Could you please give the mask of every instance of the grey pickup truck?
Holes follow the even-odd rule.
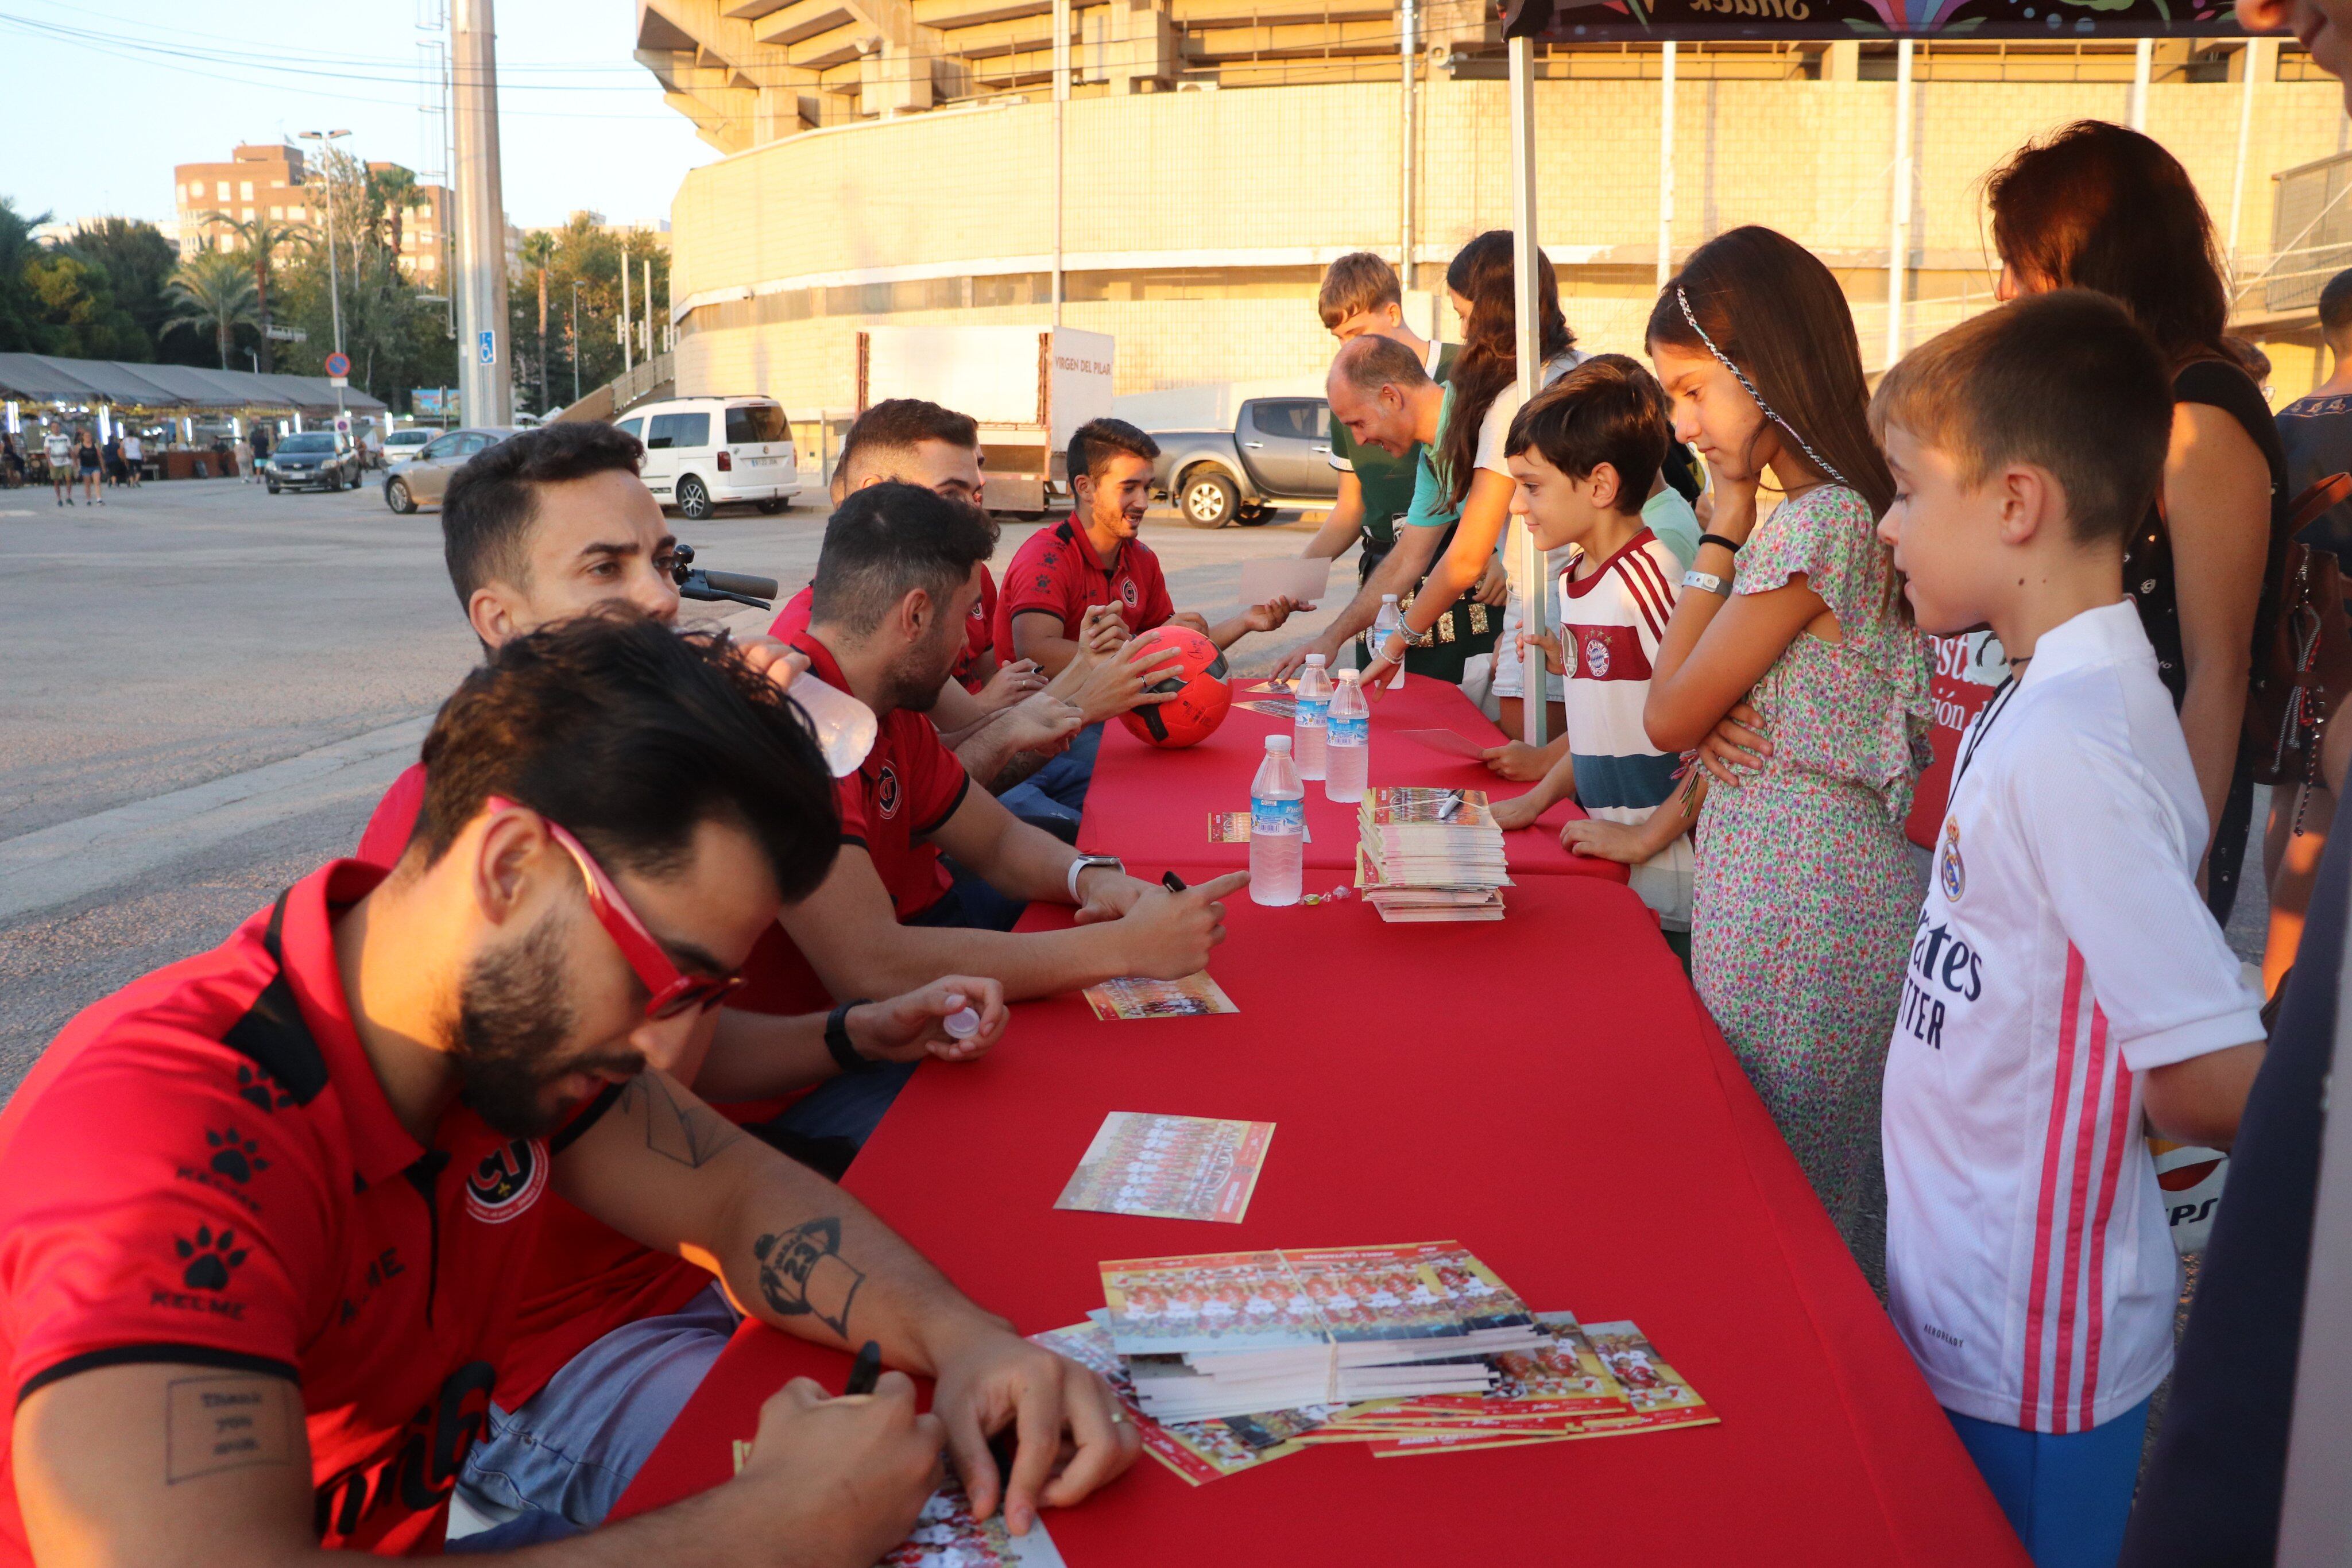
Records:
[[[1327,506],[1337,498],[1339,474],[1329,466],[1328,407],[1322,398],[1255,398],[1241,403],[1234,430],[1150,432],[1161,452],[1154,469],[1154,485],[1194,528],[1215,528],[1235,521],[1246,526],[1263,522],[1281,506]]]

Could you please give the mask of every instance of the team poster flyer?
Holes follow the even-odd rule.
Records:
[[[983,1522],[973,1518],[961,1485],[950,1470],[949,1479],[928,1501],[907,1539],[882,1558],[876,1568],[1066,1568],[1040,1520],[1022,1537],[1013,1537],[1003,1524],[1002,1514]],[[740,1474],[753,1445],[739,1439],[733,1445],[733,1466]]]
[[[1098,1020],[1128,1020],[1237,1013],[1239,1009],[1204,970],[1178,980],[1168,981],[1137,978],[1114,979],[1086,989],[1082,994]]]
[[[1238,1224],[1244,1217],[1275,1129],[1274,1124],[1115,1112],[1108,1114],[1055,1205],[1056,1208]]]

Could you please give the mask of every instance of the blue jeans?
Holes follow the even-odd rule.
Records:
[[[490,1406],[483,1440],[472,1449],[458,1487],[482,1511],[521,1511],[519,1519],[462,1541],[464,1551],[499,1549],[599,1525],[635,1477],[732,1335],[740,1320],[715,1281],[675,1313],[644,1319],[610,1332],[564,1365],[538,1393],[511,1413]]]
[[[1098,723],[1080,730],[1065,751],[998,799],[1008,810],[1024,817],[1065,817],[1075,825],[1082,812],[1101,737],[1102,725]]]
[[[2087,1432],[2053,1436],[1945,1412],[2038,1568],[2115,1568],[2132,1506],[2149,1406],[2147,1401]]]

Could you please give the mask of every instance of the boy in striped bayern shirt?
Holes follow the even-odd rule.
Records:
[[[2170,423],[2166,366],[2117,305],[2070,289],[2002,307],[1937,337],[1887,374],[1870,411],[1898,487],[1882,524],[1921,630],[1945,635],[1988,624],[2008,653],[2012,674],[1962,737],[1883,1085],[1889,1313],[2039,1568],[2111,1568],[2121,1548],[2152,1393],[2170,1367],[2179,1271],[2140,1122],[2187,1144],[2228,1147],[2264,1049],[2257,1003],[2196,887],[2209,822],[2182,732],[2120,575],[2125,541],[2158,491]]]
[[[1541,753],[1548,770],[1531,791],[1492,808],[1505,830],[1527,828],[1556,801],[1571,795],[1591,816],[1562,829],[1564,846],[1629,864],[1632,888],[1657,915],[1669,943],[1687,967],[1695,862],[1687,830],[1697,802],[1676,794],[1677,757],[1661,752],[1648,739],[1643,716],[1654,660],[1674,607],[1682,570],[1678,557],[1643,524],[1643,509],[1671,441],[1662,394],[1648,371],[1625,355],[1603,355],[1574,367],[1514,416],[1504,447],[1515,484],[1511,510],[1525,520],[1540,549],[1574,549],[1558,584],[1558,636],[1536,637],[1551,673],[1566,676],[1564,732]]]

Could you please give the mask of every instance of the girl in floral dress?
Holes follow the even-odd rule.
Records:
[[[1820,260],[1776,231],[1746,226],[1702,246],[1663,294],[1647,326],[1650,353],[1675,405],[1676,435],[1696,444],[1714,478],[1714,513],[1656,660],[1644,720],[1653,742],[1667,751],[1696,748],[1743,702],[1769,739],[1756,768],[1719,775],[1699,819],[1692,967],[1696,988],[1838,1228],[1874,1280],[1883,1266],[1883,1182],[1879,1149],[1879,1087],[1921,892],[1901,830],[1925,756],[1931,715],[1926,643],[1910,622],[1874,523],[1893,498],[1893,480],[1865,426],[1867,391],[1843,291]],[[1786,498],[1759,524],[1756,494],[1765,475]]]

